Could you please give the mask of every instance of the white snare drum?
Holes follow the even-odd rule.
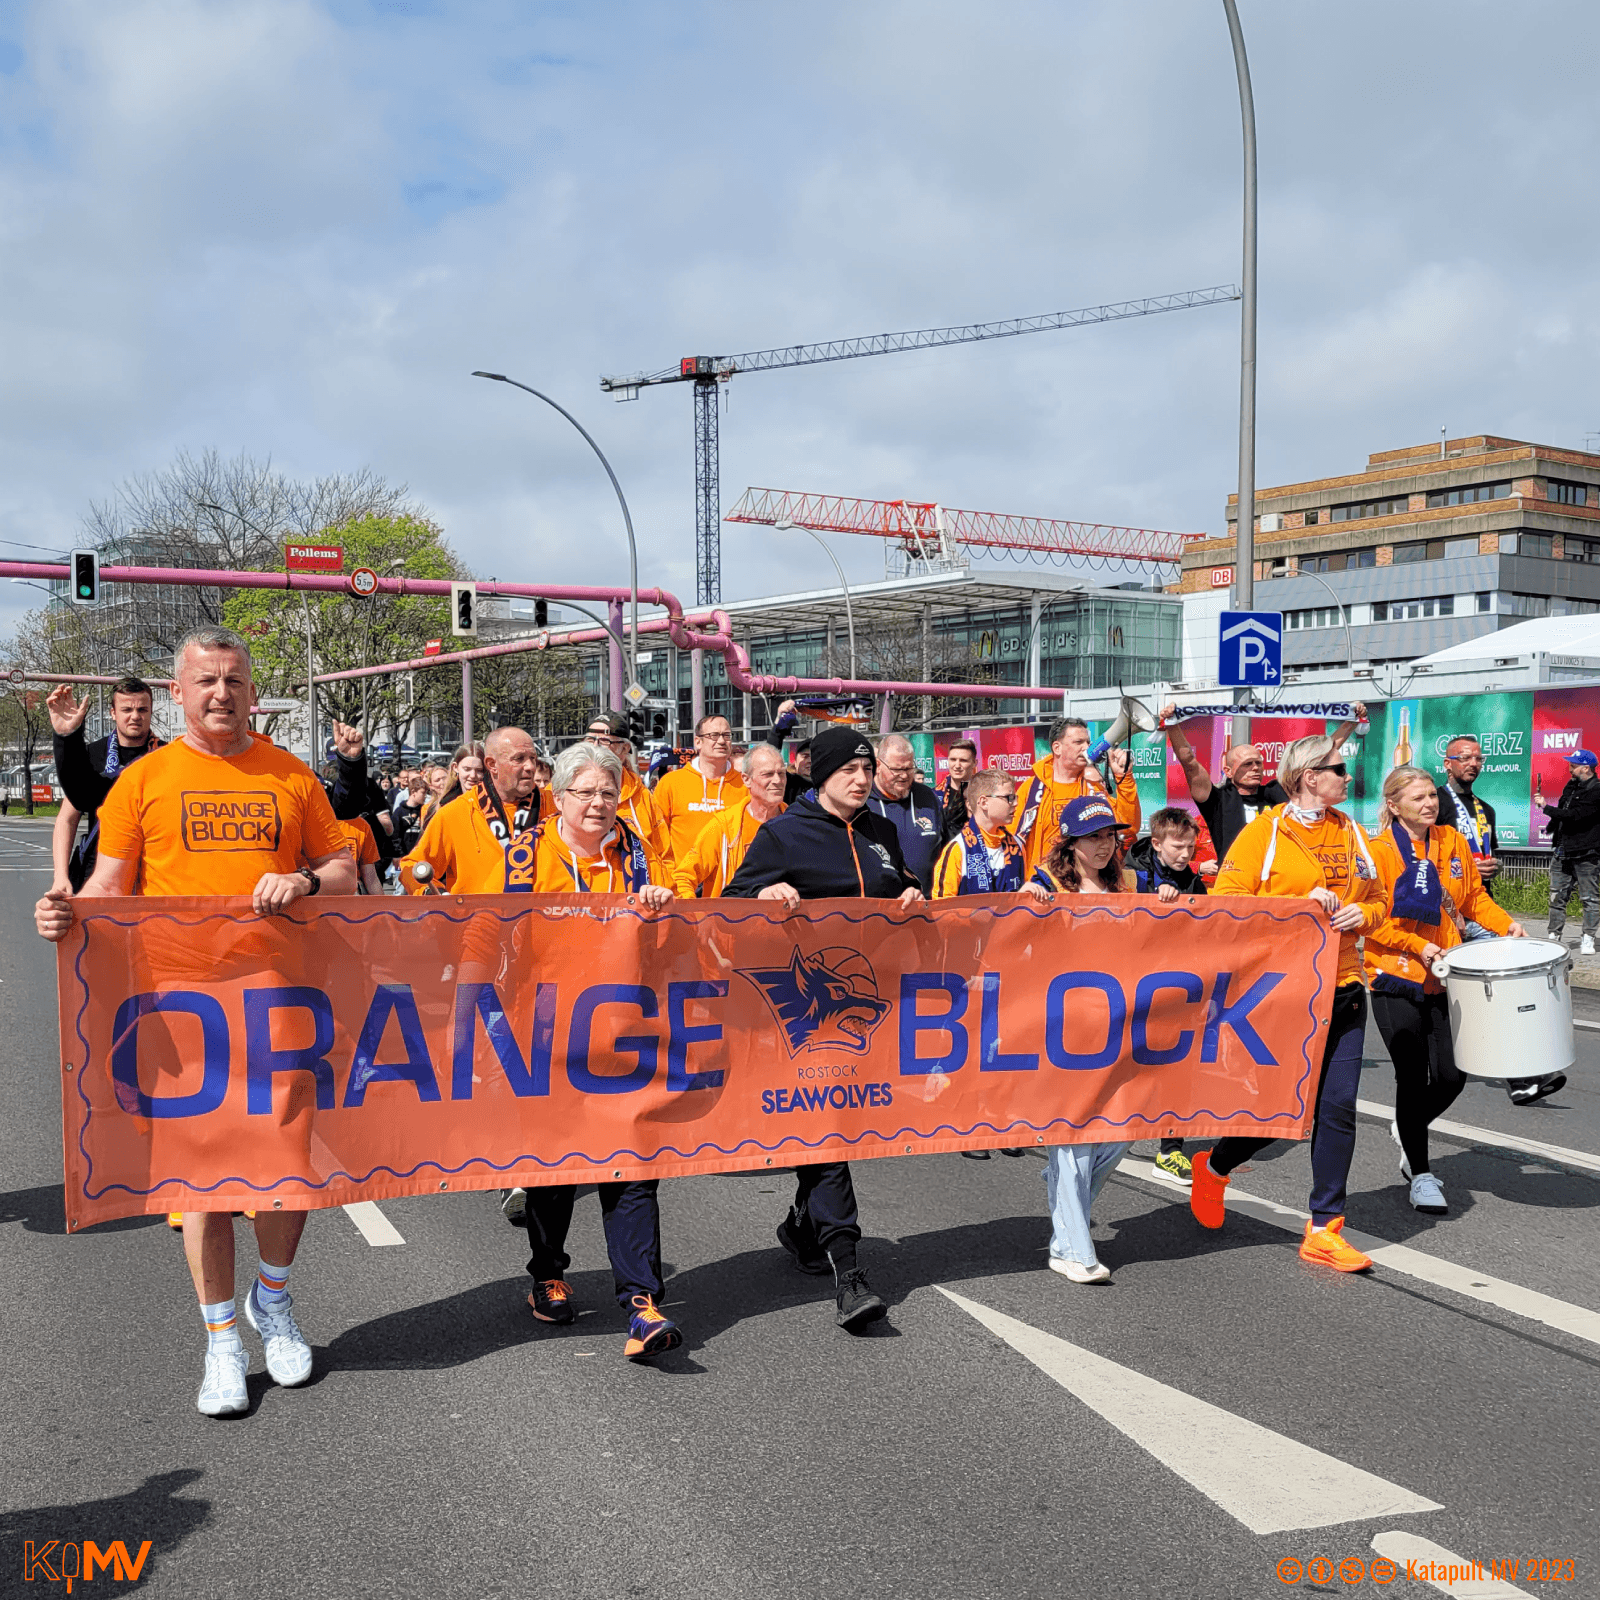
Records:
[[[1572,958],[1565,946],[1549,940],[1494,938],[1477,940],[1449,949],[1432,966],[1433,975],[1445,983],[1456,1066],[1468,1076],[1497,1079],[1538,1077],[1568,1069],[1575,1059],[1570,978]]]

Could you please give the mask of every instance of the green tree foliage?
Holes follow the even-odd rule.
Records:
[[[306,615],[309,608],[316,672],[321,673],[423,656],[426,641],[449,635],[448,597],[381,593],[365,600],[345,590],[317,592],[272,590],[236,590],[224,601],[223,620],[250,641],[258,693],[263,697],[304,697],[306,677]],[[471,576],[436,524],[418,515],[370,515],[319,531],[316,542],[342,545],[346,572],[366,566],[384,577],[445,580]],[[460,678],[443,668],[409,675],[390,675],[319,686],[318,705],[323,728],[329,716],[362,725],[372,739],[405,740],[420,712],[444,713],[459,708]]]

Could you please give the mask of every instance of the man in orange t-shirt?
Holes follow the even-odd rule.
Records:
[[[1059,841],[1062,814],[1069,801],[1093,795],[1105,797],[1119,822],[1123,844],[1131,844],[1138,832],[1141,817],[1139,797],[1127,750],[1109,751],[1109,764],[1116,781],[1115,794],[1108,794],[1100,772],[1088,760],[1090,736],[1087,724],[1074,716],[1057,719],[1051,729],[1051,754],[1036,761],[1031,775],[1019,784],[1011,831],[1024,848],[1025,867],[1030,877]]]
[[[352,894],[356,886],[356,866],[320,783],[309,767],[251,731],[249,717],[254,698],[249,649],[228,629],[209,627],[191,631],[177,650],[172,695],[184,712],[185,735],[126,769],[103,805],[97,865],[78,897],[250,895],[254,913],[269,916],[324,888],[331,894]],[[197,1406],[207,1416],[245,1412],[249,1404],[245,1378],[249,1359],[235,1327],[234,1222],[226,1211],[183,1214],[185,1250],[207,1328],[208,1350]],[[286,1286],[307,1213],[275,1208],[254,1220],[261,1267],[246,1303],[246,1319],[262,1335],[269,1374],[284,1387],[304,1383],[311,1374],[311,1353],[293,1318]],[[53,888],[35,907],[37,931],[53,943],[65,938],[74,921],[71,893]]]
[[[380,858],[375,836],[370,825],[363,816],[352,820],[341,820],[336,823],[347,843],[357,867],[360,891],[370,895],[381,895],[384,890],[376,869]]]

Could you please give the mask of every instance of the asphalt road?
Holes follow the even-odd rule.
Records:
[[[1140,1175],[1113,1176],[1095,1218],[1112,1285],[1084,1289],[1048,1272],[1040,1161],[935,1157],[858,1164],[866,1266],[892,1312],[865,1337],[836,1331],[827,1286],[794,1273],[771,1237],[788,1199],[781,1177],[705,1178],[662,1186],[670,1308],[687,1344],[652,1368],[625,1363],[594,1199],[579,1201],[572,1278],[585,1312],[569,1331],[536,1328],[523,1305],[522,1238],[482,1193],[383,1203],[404,1244],[375,1248],[342,1210],[314,1216],[291,1285],[318,1364],[309,1387],[283,1392],[266,1380],[255,1342],[249,1416],[215,1423],[194,1411],[204,1341],[178,1241],[157,1218],[64,1234],[52,960],[25,922],[42,882],[28,824],[0,829],[0,1030],[7,1041],[0,1205],[1,1595],[64,1595],[66,1583],[21,1582],[25,1541],[153,1542],[140,1580],[78,1582],[74,1595],[587,1597],[1126,1596],[1230,1600],[1295,1593],[1430,1596],[1446,1591],[1419,1580],[1349,1583],[1337,1566],[1399,1536],[1467,1559],[1571,1562],[1572,1582],[1519,1578],[1511,1594],[1600,1594],[1593,1444],[1600,1426],[1600,1175],[1563,1170],[1481,1139],[1436,1141],[1453,1215],[1425,1220],[1407,1207],[1384,1126],[1362,1120],[1349,1226],[1420,1254],[1357,1279],[1304,1267],[1284,1226],[1236,1214],[1219,1237],[1194,1226],[1182,1191]],[[1570,1089],[1534,1110],[1512,1110],[1501,1091],[1473,1086],[1453,1119],[1600,1155],[1599,1032],[1585,1034]],[[1306,1150],[1279,1145],[1236,1184],[1290,1209],[1306,1204]],[[1382,1062],[1367,1072],[1367,1099],[1391,1100]],[[255,1259],[241,1221],[241,1263]]]

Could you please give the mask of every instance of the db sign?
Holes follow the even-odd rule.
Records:
[[[1213,567],[1211,571],[1211,588],[1223,588],[1231,586],[1233,579],[1234,569],[1230,567]]]
[[[1281,682],[1282,613],[1224,611],[1219,618],[1219,684],[1234,686],[1275,686]]]

